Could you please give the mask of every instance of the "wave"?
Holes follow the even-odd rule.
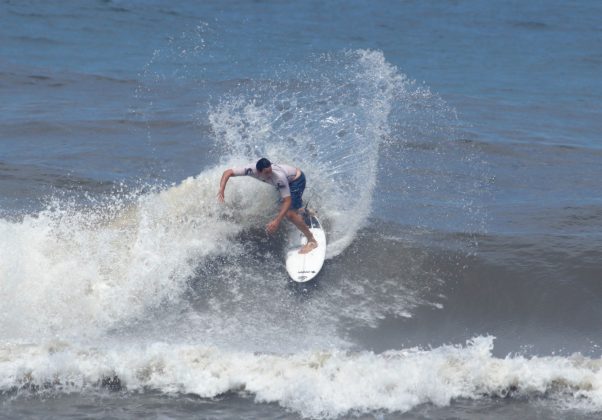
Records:
[[[243,179],[231,180],[226,193],[227,204],[220,207],[214,198],[222,170],[262,155],[301,166],[307,174],[309,182],[307,197],[320,213],[328,230],[328,258],[341,254],[352,241],[370,214],[372,195],[378,171],[379,146],[388,129],[388,116],[393,102],[408,92],[406,78],[386,61],[380,51],[357,51],[319,58],[316,73],[307,74],[297,73],[297,81],[254,86],[252,90],[228,94],[210,111],[209,120],[223,157],[219,165],[162,190],[95,201],[86,206],[55,199],[46,210],[18,221],[0,220],[0,297],[15,304],[0,313],[0,336],[5,338],[45,336],[55,334],[91,335],[125,325],[156,309],[181,303],[192,281],[200,291],[203,284],[227,279],[227,270],[221,265],[218,274],[210,270],[216,257],[236,262],[236,271],[228,274],[256,283],[277,265],[273,257],[262,265],[254,262],[249,270],[239,264],[250,243],[271,252],[276,249],[265,245],[261,228],[277,208],[276,193],[262,184]],[[246,243],[238,235],[251,232]]]
[[[84,202],[55,197],[44,211],[18,218],[0,219],[0,299],[14,304],[0,311],[0,337],[5,340],[37,340],[53,337],[78,340],[101,340],[121,334],[136,342],[196,337],[195,343],[248,351],[287,353],[316,349],[351,348],[357,341],[356,329],[377,327],[389,317],[410,319],[418,306],[441,308],[442,297],[430,293],[444,281],[437,267],[429,267],[428,252],[385,241],[380,233],[366,233],[376,186],[394,186],[390,194],[406,194],[407,176],[400,182],[400,156],[408,150],[397,146],[400,137],[391,134],[391,119],[414,139],[427,134],[445,136],[444,123],[432,124],[448,112],[441,100],[422,86],[417,87],[385,59],[380,51],[359,50],[313,57],[311,65],[291,69],[277,77],[232,84],[202,119],[204,135],[213,135],[215,159],[197,175],[170,186],[151,186],[98,199],[103,192],[86,191]],[[225,205],[219,205],[215,198],[222,170],[254,160],[260,156],[301,166],[309,178],[305,198],[317,209],[328,232],[328,261],[317,284],[298,289],[290,284],[282,263],[285,232],[269,238],[262,228],[279,207],[275,190],[248,178],[234,178],[227,187]],[[449,177],[453,185],[454,204],[462,211],[470,207],[471,193]],[[425,192],[422,176],[415,184],[421,195]],[[456,232],[467,224],[451,221]],[[457,150],[465,166],[466,149]],[[148,128],[158,127],[159,120],[150,120]],[[444,149],[435,163],[445,161]],[[391,183],[378,177],[396,177]],[[150,78],[153,73],[151,65],[145,74]],[[469,188],[476,188],[468,175]],[[440,207],[449,219],[448,208]]]
[[[104,89],[122,89],[131,87],[133,91],[137,85],[137,81],[132,79],[127,79],[95,74],[69,71],[53,72],[47,69],[23,65],[17,65],[9,63],[1,63],[0,72],[6,87],[11,88],[22,89],[31,86],[38,88],[42,87],[61,88],[80,89],[78,90],[95,88]]]
[[[259,403],[276,403],[305,417],[330,418],[353,414],[380,412],[406,412],[422,404],[448,406],[458,399],[508,398],[519,399],[544,399],[561,409],[576,409],[592,413],[602,412],[602,360],[575,355],[568,357],[526,357],[513,354],[501,359],[492,356],[494,338],[480,336],[469,340],[464,346],[448,345],[432,349],[411,348],[380,353],[364,352],[324,351],[282,355],[226,351],[212,347],[178,344],[156,343],[146,346],[117,344],[107,347],[82,347],[63,342],[50,342],[44,345],[0,344],[0,389],[1,393],[34,391],[43,393],[88,392],[104,387],[132,392],[155,390],[168,394],[194,394],[204,398],[212,398],[231,392],[249,396]]]
[[[7,136],[30,139],[43,136],[52,137],[67,137],[71,139],[89,138],[95,135],[118,135],[148,128],[159,130],[164,129],[179,129],[184,128],[190,125],[190,121],[171,119],[155,120],[151,123],[145,123],[131,119],[99,119],[90,120],[76,120],[56,122],[57,121],[29,121],[25,122],[19,121],[9,123],[1,124],[0,127]]]

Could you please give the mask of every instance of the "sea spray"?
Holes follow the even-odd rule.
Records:
[[[301,167],[307,175],[308,187],[305,196],[322,215],[328,228],[328,245],[327,257],[331,258],[341,253],[353,240],[357,231],[363,226],[371,211],[372,195],[378,171],[379,145],[389,131],[388,120],[393,101],[405,91],[408,81],[396,68],[387,62],[380,51],[359,50],[320,56],[314,59],[312,68],[288,75],[287,81],[251,83],[240,92],[230,94],[215,107],[209,116],[217,144],[224,156],[253,160],[265,155],[275,162],[284,162]]]

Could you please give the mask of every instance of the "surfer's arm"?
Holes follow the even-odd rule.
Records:
[[[228,181],[231,176],[234,176],[234,171],[231,169],[226,169],[228,170],[224,171],[220,181],[220,187],[219,191],[217,195],[218,201],[223,203],[224,202],[224,198],[225,188]]]
[[[268,233],[274,233],[278,228],[280,223],[286,215],[291,205],[291,196],[287,196],[282,199],[282,204],[280,210],[278,214],[266,227]]]

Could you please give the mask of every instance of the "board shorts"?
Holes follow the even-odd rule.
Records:
[[[290,192],[291,196],[291,205],[290,209],[297,210],[303,206],[302,197],[306,184],[305,174],[302,171],[299,178],[289,183]]]

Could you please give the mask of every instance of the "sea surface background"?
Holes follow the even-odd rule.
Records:
[[[225,1],[0,1],[0,418],[42,417],[294,418],[594,418],[602,415],[602,55],[602,3],[595,1]],[[262,228],[278,210],[277,193],[261,183],[238,177],[228,183],[225,206],[215,201],[222,170],[260,157],[301,166],[309,179],[305,197],[323,218],[329,242],[325,267],[313,284],[292,285],[282,264],[287,226],[270,239]]]

